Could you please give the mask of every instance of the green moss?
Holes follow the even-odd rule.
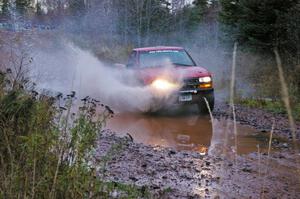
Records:
[[[275,113],[282,114],[286,114],[287,112],[285,107],[282,101],[267,99],[258,99],[248,98],[244,98],[242,99],[236,99],[236,103],[247,106],[253,108],[259,108]],[[300,104],[299,102],[297,103],[293,103],[292,106],[292,113],[296,120],[300,120]]]

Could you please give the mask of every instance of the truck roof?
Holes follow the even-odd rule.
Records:
[[[163,50],[182,50],[185,48],[173,46],[153,46],[155,47],[150,47],[136,48],[132,50],[137,51],[148,51]]]

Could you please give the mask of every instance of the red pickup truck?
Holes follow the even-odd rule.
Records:
[[[132,69],[136,72],[139,79],[145,85],[149,85],[159,92],[170,92],[171,89],[175,90],[171,94],[174,103],[181,104],[197,104],[201,113],[208,113],[208,108],[204,98],[206,98],[211,110],[213,110],[214,104],[214,92],[212,78],[212,74],[204,68],[197,65],[185,49],[181,47],[161,46],[156,47],[136,48],[132,50],[128,62],[126,66],[128,69]]]

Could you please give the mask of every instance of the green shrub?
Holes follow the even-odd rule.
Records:
[[[241,99],[236,99],[236,103],[240,104],[253,108],[261,108],[274,113],[280,113],[287,114],[286,109],[282,101],[277,100],[265,99],[264,99],[245,98]],[[295,119],[300,120],[300,103],[298,102],[294,102],[292,105],[292,112],[295,118]]]
[[[61,94],[55,97],[51,97],[38,93],[33,90],[25,90],[26,85],[15,87],[12,86],[5,73],[0,73],[0,151],[1,155],[0,174],[0,198],[100,198],[109,198],[112,191],[122,191],[126,197],[133,198],[146,195],[145,192],[133,186],[110,182],[104,182],[97,176],[95,171],[89,162],[93,156],[94,146],[96,140],[105,122],[113,113],[109,107],[103,106],[100,113],[98,109],[100,102],[88,97],[82,100],[82,104],[77,112],[73,106],[75,95],[74,91],[63,100]]]

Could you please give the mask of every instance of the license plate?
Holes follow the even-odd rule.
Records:
[[[180,95],[179,98],[180,103],[181,102],[192,101],[192,95]]]

